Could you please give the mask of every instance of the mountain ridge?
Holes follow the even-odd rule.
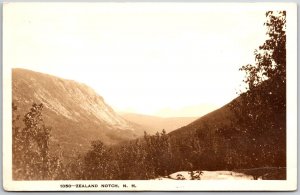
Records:
[[[25,69],[16,68],[12,70],[12,82],[13,102],[18,108],[18,112],[21,116],[28,112],[33,103],[43,103],[44,107],[43,115],[46,125],[50,125],[52,128],[53,139],[61,145],[66,146],[67,150],[81,150],[82,147],[86,151],[89,146],[89,142],[98,138],[106,144],[115,144],[125,140],[135,139],[143,134],[143,127],[128,121],[119,115],[105,102],[103,97],[99,95],[91,88],[85,84],[70,80],[64,79],[51,75]]]

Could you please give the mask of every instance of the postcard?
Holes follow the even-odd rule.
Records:
[[[134,2],[62,3],[4,3],[3,8],[3,188],[8,191],[290,191],[297,190],[297,5],[293,3],[221,3],[179,2]]]

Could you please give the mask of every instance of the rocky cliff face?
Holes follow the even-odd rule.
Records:
[[[13,101],[18,107],[18,112],[21,116],[28,112],[33,103],[43,103],[45,108],[43,113],[46,125],[51,126],[52,130],[53,140],[68,151],[73,150],[86,150],[91,140],[99,139],[108,144],[115,144],[121,141],[136,138],[144,133],[142,128],[124,119],[115,112],[110,106],[106,104],[103,98],[92,89],[84,84],[79,83],[71,80],[67,80],[49,75],[22,69],[13,69],[12,74]]]

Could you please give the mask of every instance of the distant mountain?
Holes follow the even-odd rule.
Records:
[[[131,113],[120,113],[121,116],[127,120],[133,122],[142,126],[145,127],[145,131],[146,131],[151,134],[156,133],[157,131],[161,132],[162,129],[165,129],[167,133],[184,126],[192,122],[198,118],[194,117],[168,117],[168,118],[146,115]]]
[[[79,83],[71,80],[62,79],[54,76],[23,69],[12,69],[12,80],[13,102],[18,108],[18,113],[22,116],[29,111],[33,103],[44,103],[44,109],[43,114],[46,125],[52,126],[52,142],[61,146],[65,152],[70,154],[71,151],[84,151],[88,149],[91,140],[99,139],[108,144],[115,144],[125,140],[135,139],[143,134],[143,130],[140,126],[130,122],[118,115],[110,106],[106,104],[103,98],[92,89],[84,84]]]

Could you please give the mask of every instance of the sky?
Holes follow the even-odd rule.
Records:
[[[23,3],[15,4],[9,3],[4,6],[4,57],[9,66],[33,70],[84,83],[93,88],[114,110],[122,112],[130,112],[168,117],[181,116],[201,116],[226,104],[237,97],[236,93],[241,87],[244,73],[239,71],[240,66],[254,63],[254,50],[264,42],[266,29],[263,25],[265,21],[265,9],[257,9],[251,6],[232,6],[228,3],[226,6],[208,5],[197,3],[158,3],[154,4],[148,3],[72,3],[59,4],[51,3]]]

